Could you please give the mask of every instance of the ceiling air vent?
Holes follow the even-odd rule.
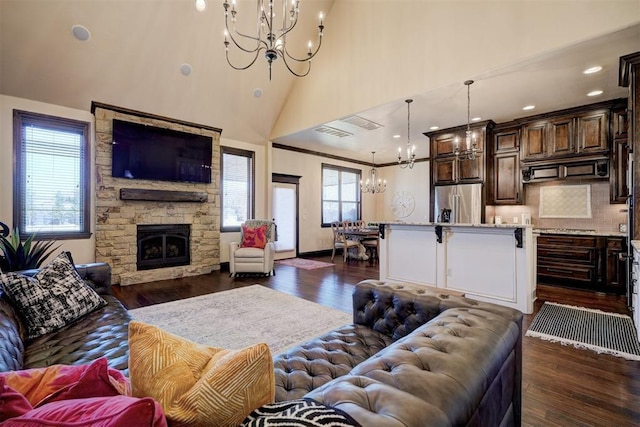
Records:
[[[383,127],[383,125],[374,122],[356,115],[353,115],[340,120],[341,121],[361,128],[370,131],[378,129]]]
[[[329,126],[325,125],[323,125],[313,129],[317,132],[336,137],[341,138],[342,138],[354,135],[353,134],[349,132]]]

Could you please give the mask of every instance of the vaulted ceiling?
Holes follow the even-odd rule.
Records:
[[[222,41],[224,24],[222,0],[210,1],[204,12],[197,12],[193,0],[0,0],[0,93],[88,111],[92,100],[160,115],[222,128],[224,138],[260,144],[275,142],[367,161],[373,149],[379,162],[392,161],[407,136],[407,111],[404,99],[413,97],[411,139],[419,145],[418,156],[427,156],[424,133],[431,126],[450,127],[466,122],[466,89],[462,83],[469,78],[477,81],[471,88],[471,115],[502,122],[515,118],[625,96],[626,90],[617,86],[618,56],[640,50],[640,0],[533,1],[341,0],[301,0],[301,23],[289,37],[303,53],[308,39],[315,39],[318,12],[325,11],[325,35],[322,49],[314,60],[309,77],[295,78],[276,60],[271,81],[262,57],[246,71],[235,71],[227,65]],[[255,1],[238,0],[239,20],[247,32],[254,25]],[[325,124],[353,134],[343,138],[331,137],[313,130]],[[70,28],[78,23],[90,30],[91,38],[85,42],[74,39]],[[382,125],[371,132],[353,124],[353,116]],[[603,71],[590,77],[582,74],[584,67],[602,64]],[[189,64],[193,70],[187,77],[180,72],[181,64]],[[590,98],[585,93],[597,89],[605,91],[600,97]],[[534,112],[522,112],[525,104],[536,104]],[[253,96],[261,88],[262,97]]]

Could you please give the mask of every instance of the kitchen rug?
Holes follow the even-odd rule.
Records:
[[[531,324],[525,335],[553,342],[558,342],[564,345],[572,345],[577,348],[590,350],[600,353],[609,354],[631,360],[640,360],[640,348],[635,327],[632,320],[629,316],[616,313],[609,313],[598,310],[572,306],[549,302],[545,302]]]
[[[336,264],[326,262],[300,258],[292,258],[290,259],[285,259],[276,261],[277,264],[292,266],[297,268],[301,268],[307,270],[312,270],[332,266]]]

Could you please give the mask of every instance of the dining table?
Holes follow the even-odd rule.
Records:
[[[353,240],[358,240],[360,244],[358,259],[360,259],[360,253],[362,252],[366,254],[366,248],[360,243],[364,240],[372,240],[378,238],[378,228],[377,227],[373,228],[365,228],[343,229],[338,232],[346,238],[349,238]],[[373,257],[370,253],[368,256],[369,264],[372,265],[373,263]]]

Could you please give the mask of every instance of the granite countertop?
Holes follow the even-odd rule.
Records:
[[[631,245],[638,251],[640,251],[640,240],[631,240]]]
[[[380,224],[415,226],[432,226],[455,227],[491,228],[505,228],[509,229],[520,228],[527,228],[532,227],[534,233],[541,234],[559,234],[566,235],[589,236],[603,236],[624,237],[628,234],[617,231],[604,231],[589,229],[548,228],[540,228],[527,224],[473,224],[451,223],[425,222],[391,221],[379,221]]]
[[[616,231],[602,231],[590,229],[577,229],[555,228],[534,228],[532,232],[542,234],[561,234],[566,235],[589,236],[604,236],[625,237],[628,235],[622,232]]]
[[[525,224],[477,224],[453,223],[431,222],[416,222],[394,221],[379,221],[380,224],[397,225],[422,226],[432,226],[455,227],[462,227],[485,228],[507,228],[507,229],[532,227],[531,225]]]

